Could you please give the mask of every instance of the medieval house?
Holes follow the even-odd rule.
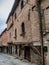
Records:
[[[7,33],[8,35],[7,30],[6,28],[2,33],[0,37],[0,41],[1,47],[1,52],[8,53],[8,43],[7,45],[8,38]]]
[[[34,62],[32,58],[33,58],[35,54],[36,58],[33,59],[37,60],[35,59],[38,58],[38,54],[40,57],[41,50],[38,50],[40,47],[41,49],[40,36],[40,29],[39,22],[40,20],[38,14],[39,14],[38,11],[37,1],[36,0],[32,2],[31,0],[30,1],[26,0],[27,1],[23,0],[25,1],[21,0],[23,1],[17,0],[15,0],[15,2],[11,11],[8,19],[6,23],[7,23],[8,35],[9,33],[8,37],[9,35],[9,42],[8,42],[11,52],[10,50],[11,54],[13,51],[15,53],[16,52],[19,58],[22,59],[26,59],[30,61],[33,61]],[[36,51],[35,53],[33,50],[33,49]],[[36,50],[37,47],[38,49]],[[36,28],[35,26],[36,24]],[[35,22],[32,22],[33,21]]]
[[[25,59],[32,62],[37,64],[38,65],[40,62],[40,64],[43,63],[43,64],[46,63],[44,64],[49,65],[49,60],[48,62],[49,58],[49,0],[15,0],[14,4],[10,13],[6,22],[7,26],[7,34],[8,40],[6,40],[8,45],[8,53],[14,55],[18,56],[18,58],[22,60]],[[4,42],[1,43],[6,44]],[[0,39],[1,37],[2,37],[1,35]],[[3,34],[4,36],[4,33]],[[0,40],[1,42],[1,39]]]

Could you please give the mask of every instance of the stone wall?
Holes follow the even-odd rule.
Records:
[[[21,6],[20,7],[21,3],[19,3],[19,6],[17,7],[16,11],[15,11],[16,15],[18,15],[16,19],[14,19],[14,15],[13,15],[13,20],[14,20],[14,31],[15,31],[15,29],[17,29],[17,39],[13,39],[14,40],[14,42],[22,42],[23,44],[24,42],[40,41],[39,17],[38,17],[38,12],[37,11],[32,11],[32,7],[37,4],[36,3],[35,0],[33,1],[33,4],[31,0],[28,3],[26,3],[26,5],[24,5],[23,9],[21,10]],[[22,28],[21,28],[22,23],[24,22],[25,25],[25,36],[24,37],[20,35],[22,34]],[[28,20],[28,15],[30,11],[30,20]],[[19,15],[18,15],[18,12],[20,12]],[[33,5],[31,5],[31,2]],[[15,32],[13,33],[15,35]],[[29,10],[31,10],[29,11]],[[29,3],[30,3],[30,4]],[[21,11],[21,12],[20,11]]]

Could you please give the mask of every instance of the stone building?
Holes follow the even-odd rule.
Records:
[[[8,38],[8,42],[7,40],[8,45],[12,43],[13,42],[12,37],[13,39],[13,24],[12,17],[11,15],[8,21],[7,19],[7,26]],[[11,54],[12,54],[12,48],[13,47],[9,46],[8,53]]]
[[[11,11],[8,18],[6,24],[7,22],[8,37],[9,35],[8,40],[10,41],[8,41],[10,52],[10,53],[15,55],[16,54],[19,58],[20,59],[26,59],[34,63],[36,63],[40,62],[41,58],[41,46],[40,31],[40,24],[39,26],[40,21],[39,17],[38,4],[37,6],[38,2],[35,0],[31,1],[33,0],[15,0],[15,2]],[[40,56],[40,60],[39,59]],[[38,59],[39,61],[37,61]]]
[[[15,0],[14,4],[11,11],[9,15],[6,23],[7,25],[7,32],[5,30],[4,35],[3,33],[1,37],[3,40],[8,38],[8,41],[7,39],[6,41],[8,45],[8,53],[10,54],[17,55],[19,59],[23,59],[21,60],[25,59],[32,62],[37,64],[38,65],[39,63],[42,64],[42,49],[44,51],[44,55],[45,63],[47,65],[49,65],[49,60],[48,62],[49,58],[49,43],[48,45],[49,41],[49,7],[48,3],[49,5],[49,0]],[[4,38],[5,32],[7,33],[7,36],[6,35],[7,38]],[[4,48],[5,46],[4,47],[5,42],[2,41]],[[42,45],[43,43],[43,47]]]
[[[8,43],[7,45],[8,38],[7,33],[7,29],[6,29],[1,33],[0,40],[1,48],[1,52],[8,53]]]

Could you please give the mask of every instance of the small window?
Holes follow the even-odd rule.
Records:
[[[21,10],[24,6],[24,4],[23,0],[21,2]]]
[[[17,47],[16,45],[15,53],[17,54]]]
[[[32,8],[32,12],[35,7],[34,5]]]
[[[16,12],[15,14],[15,20],[16,18]]]
[[[26,32],[25,31],[25,24],[23,22],[21,26],[22,28],[22,33]]]
[[[47,52],[48,50],[47,46],[44,46],[43,50],[45,51],[43,52]]]
[[[15,29],[15,40],[17,37],[17,29]]]
[[[28,16],[28,20],[30,20],[30,10],[29,8]]]

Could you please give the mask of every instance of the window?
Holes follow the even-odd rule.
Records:
[[[25,26],[24,21],[21,26],[22,32],[20,35],[24,37],[25,37]]]
[[[47,52],[48,50],[47,46],[44,46],[43,50],[45,51],[43,52]]]
[[[16,18],[16,12],[15,14],[15,20]]]
[[[23,0],[21,2],[21,10],[24,6],[24,4]]]
[[[17,37],[17,29],[15,29],[15,40]]]
[[[22,28],[22,33],[26,32],[25,31],[25,24],[23,22],[21,26]]]
[[[28,20],[30,20],[30,10],[29,8],[28,16]]]
[[[15,53],[17,54],[17,47],[16,45]]]
[[[35,5],[32,7],[32,12],[33,10],[36,6]]]

